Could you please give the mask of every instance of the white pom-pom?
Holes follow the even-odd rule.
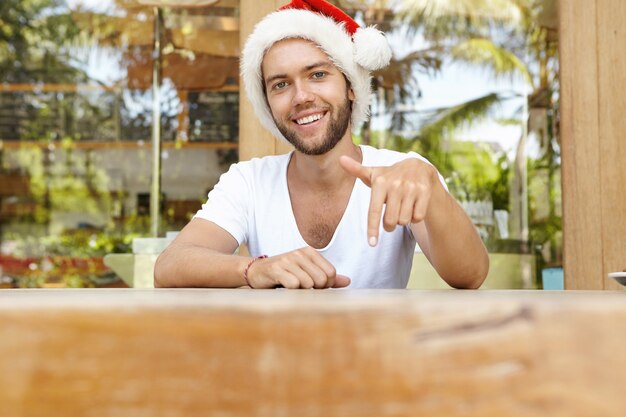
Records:
[[[356,32],[353,37],[355,52],[355,59],[358,64],[364,68],[371,71],[381,69],[388,65],[392,56],[392,52],[385,35],[374,27],[368,27],[366,28],[359,28]]]

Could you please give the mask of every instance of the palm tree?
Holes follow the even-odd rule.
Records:
[[[389,67],[375,73],[375,88],[385,89],[386,93],[377,95],[376,105],[385,107],[393,112],[391,131],[402,131],[411,119],[415,121],[416,109],[415,102],[420,96],[418,76],[437,74],[445,65],[457,63],[485,69],[495,77],[505,77],[520,76],[530,82],[531,76],[526,65],[510,47],[497,42],[498,37],[510,39],[511,32],[515,32],[522,19],[522,1],[508,0],[488,1],[480,0],[451,0],[437,1],[415,0],[388,0],[386,5],[394,10],[393,19],[388,25],[392,32],[391,38],[398,34],[404,45],[427,45],[418,49],[412,50],[401,57],[394,57]],[[426,114],[421,113],[418,122],[421,128],[419,140],[433,142],[426,147],[432,149],[439,148],[441,139],[460,126],[477,121],[486,116],[505,96],[488,94],[466,103],[460,103],[452,108],[434,109]],[[380,13],[365,13],[364,16],[381,16]],[[416,38],[420,38],[421,42],[416,42]]]

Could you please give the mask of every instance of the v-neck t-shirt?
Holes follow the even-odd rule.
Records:
[[[220,178],[213,190],[209,193],[207,201],[194,217],[211,221],[225,230],[235,238],[239,244],[246,244],[252,256],[266,255],[275,256],[308,246],[298,228],[292,208],[287,181],[287,169],[292,153],[283,155],[268,156],[234,164]],[[351,278],[350,288],[407,288],[416,243],[410,227],[398,225],[393,232],[386,232],[380,224],[378,245],[369,247],[367,233],[367,221],[371,189],[357,179],[344,213],[328,245],[317,251],[334,266],[338,274]],[[428,161],[416,153],[403,153],[361,145],[364,166],[389,166],[410,157]]]

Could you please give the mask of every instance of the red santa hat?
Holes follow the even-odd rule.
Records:
[[[371,92],[371,77],[370,72],[387,66],[391,58],[391,50],[383,33],[372,27],[362,28],[349,16],[335,6],[323,0],[292,0],[292,2],[263,18],[256,26],[247,40],[242,53],[241,72],[247,94],[260,121],[275,137],[286,140],[276,127],[266,100],[263,85],[261,66],[265,53],[275,43],[283,39],[296,38],[310,40],[319,46],[349,81],[355,96],[351,118],[353,129],[359,129],[368,118]]]

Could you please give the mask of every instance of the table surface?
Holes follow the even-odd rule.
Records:
[[[108,416],[112,415],[189,416],[395,416],[558,416],[569,417],[584,416],[623,417],[626,413],[626,354],[626,293],[593,291],[323,290],[98,289],[94,290],[51,289],[47,290],[1,290],[0,300],[0,415],[23,416]]]
[[[561,308],[580,308],[593,305],[598,308],[611,308],[615,306],[623,306],[626,301],[626,291],[554,291],[532,290],[403,290],[374,289],[368,290],[294,290],[279,289],[273,290],[227,289],[113,289],[9,289],[0,291],[0,309],[65,308],[101,308],[125,306],[143,308],[202,307],[263,310],[297,309],[348,310],[356,308],[393,308],[407,304],[418,306],[438,306],[442,303],[472,303],[507,304],[512,302],[531,304],[540,308],[554,308],[556,303]]]

